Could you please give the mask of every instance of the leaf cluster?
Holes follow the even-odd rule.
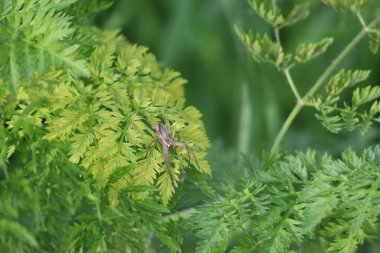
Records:
[[[274,27],[281,28],[292,25],[307,18],[309,14],[308,4],[299,4],[295,5],[287,15],[283,14],[281,9],[273,1],[267,0],[262,1],[258,0],[250,0],[249,2],[251,6],[263,19]]]
[[[162,218],[170,211],[167,206],[174,200],[174,194],[179,192],[187,170],[191,170],[193,174],[211,175],[211,170],[205,156],[210,144],[206,135],[200,112],[194,107],[185,105],[183,86],[185,82],[176,71],[168,69],[162,69],[156,59],[146,48],[131,44],[117,32],[104,32],[88,25],[96,12],[109,6],[109,1],[43,0],[23,0],[0,1],[1,42],[0,97],[0,117],[3,122],[0,127],[0,252],[148,252],[152,237],[158,237],[162,248],[180,252],[179,244],[180,238],[170,234],[173,224]],[[174,139],[187,144],[194,155],[189,158],[185,148],[170,148],[170,168],[166,168],[161,144],[157,140],[157,134],[154,128],[157,121],[169,126]]]
[[[264,62],[275,65],[280,70],[289,69],[298,64],[305,63],[324,53],[333,42],[333,38],[325,38],[318,42],[312,43],[300,43],[293,53],[288,53],[282,48],[278,33],[274,41],[267,34],[261,35],[254,35],[251,31],[248,33],[244,33],[239,27],[235,26],[235,31],[241,41],[250,52],[253,58],[259,63]],[[276,32],[279,33],[280,29],[290,26],[307,18],[309,11],[307,4],[299,5],[295,6],[286,18],[283,17],[281,10],[275,2],[271,1],[261,1],[251,0],[251,5],[256,12],[269,23],[273,26]]]
[[[326,85],[327,96],[324,98],[320,97],[314,100],[312,103],[318,111],[317,118],[321,120],[323,126],[330,131],[337,134],[343,127],[350,131],[352,131],[359,127],[362,134],[366,133],[373,122],[379,122],[378,115],[380,111],[380,106],[377,99],[380,97],[380,86],[368,86],[355,88],[352,94],[352,98],[350,103],[344,101],[344,91],[349,90],[356,86],[359,83],[365,80],[369,77],[370,71],[358,70],[353,71],[342,69],[339,73],[333,76]]]
[[[355,13],[356,13],[360,12],[367,2],[367,0],[322,0],[322,2],[333,7],[338,10],[344,11],[345,10],[349,10]]]
[[[363,27],[363,28],[367,34],[369,39],[369,47],[373,54],[377,54],[380,42],[380,29],[378,25],[372,28],[369,28],[365,22],[364,18],[363,18],[361,13],[362,13],[369,2],[366,0],[322,0],[322,2],[333,7],[334,8],[339,11],[349,11],[356,15],[359,19]]]
[[[342,252],[355,252],[364,241],[371,238],[377,232],[378,222],[380,193],[380,166],[379,162],[380,146],[363,151],[361,156],[349,149],[343,152],[341,158],[334,159],[327,155],[319,155],[315,152],[310,150],[305,153],[298,153],[294,155],[288,155],[271,164],[263,163],[259,166],[245,167],[252,175],[245,185],[240,188],[232,188],[219,195],[218,199],[213,203],[206,204],[195,213],[190,220],[198,238],[197,252],[223,252],[227,249],[231,252],[251,252],[256,249],[265,252],[286,252],[299,249],[301,243],[305,243],[309,238],[321,242],[321,251]]]
[[[372,124],[379,121],[378,116],[380,109],[379,103],[377,100],[380,95],[380,91],[378,86],[357,87],[353,92],[351,102],[346,102],[347,91],[350,90],[359,83],[367,79],[369,75],[369,71],[363,71],[359,70],[353,71],[343,69],[329,80],[326,85],[326,95],[320,95],[314,96],[314,94],[329,76],[324,74],[331,72],[332,68],[327,68],[326,72],[322,74],[321,79],[317,80],[313,87],[302,97],[299,93],[290,73],[290,69],[298,64],[305,63],[326,52],[333,42],[333,38],[325,38],[315,43],[306,44],[302,43],[297,46],[294,53],[286,53],[282,45],[279,32],[287,23],[281,23],[285,20],[276,1],[266,2],[252,1],[251,5],[256,12],[273,26],[275,35],[273,40],[268,34],[254,36],[252,32],[246,33],[242,32],[240,28],[235,27],[235,31],[254,59],[260,63],[265,62],[276,66],[278,70],[284,73],[290,86],[292,89],[298,104],[315,107],[318,112],[316,116],[321,121],[323,126],[333,133],[337,133],[345,128],[351,131],[359,127],[362,134],[366,133]],[[349,9],[356,14],[363,28],[363,36],[368,34],[370,41],[370,48],[373,53],[376,53],[379,45],[379,32],[377,26],[367,25],[360,13],[361,8],[365,7],[366,1],[322,1],[325,3],[339,9]],[[304,18],[295,20],[299,21],[308,16],[298,14]],[[335,67],[335,62],[331,65]],[[295,9],[299,9],[296,5]],[[296,22],[289,22],[293,24]]]
[[[356,14],[363,28],[347,47],[331,63],[317,80],[303,96],[299,93],[289,70],[295,65],[307,62],[324,53],[333,42],[333,38],[325,38],[316,43],[299,44],[293,53],[285,52],[280,36],[280,30],[287,26],[285,17],[276,1],[249,1],[254,10],[273,27],[274,35],[255,35],[251,32],[245,33],[236,26],[235,31],[255,61],[269,63],[276,66],[279,71],[284,73],[297,102],[277,136],[270,155],[264,156],[260,165],[243,163],[236,164],[236,167],[245,167],[250,174],[246,182],[227,187],[221,187],[222,191],[213,203],[207,203],[194,214],[189,221],[199,239],[196,252],[301,252],[306,244],[312,240],[318,242],[319,246],[318,252],[354,252],[367,240],[371,240],[378,230],[379,202],[379,146],[367,149],[360,155],[349,149],[343,152],[340,158],[335,159],[328,155],[319,155],[313,151],[282,156],[276,152],[279,145],[299,111],[305,106],[313,106],[318,110],[317,116],[325,127],[333,133],[337,133],[344,127],[351,131],[359,127],[363,134],[368,130],[372,123],[378,121],[379,105],[378,99],[380,95],[378,86],[359,87],[359,83],[367,79],[371,72],[362,70],[351,71],[343,69],[328,80],[333,71],[353,47],[366,35],[376,34],[374,26],[379,20],[379,16],[367,26],[359,11],[367,1],[323,1],[339,9],[346,7]],[[326,95],[314,95],[326,82]],[[346,101],[347,93],[352,90],[352,100]],[[375,51],[376,43],[371,42],[372,51]]]

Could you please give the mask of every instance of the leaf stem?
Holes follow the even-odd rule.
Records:
[[[301,99],[301,97],[296,86],[290,73],[289,68],[285,68],[287,69],[281,69],[282,73],[283,71],[285,75],[291,89],[293,93],[297,100],[298,101],[302,100]],[[280,33],[279,35],[280,28],[276,27],[274,28],[275,32],[275,38],[277,43],[281,48],[281,42]]]
[[[281,69],[282,73],[283,71],[284,73],[292,91],[298,101],[302,100],[301,99],[301,97],[294,82],[292,77],[288,68],[286,69]],[[280,27],[274,26],[274,30],[275,36],[276,41],[279,46],[282,47],[281,39],[280,34]],[[272,4],[273,10],[274,15],[276,15],[276,0],[272,0]]]
[[[333,61],[322,74],[318,79],[312,86],[302,99],[298,101],[298,102],[289,115],[276,137],[271,149],[272,154],[277,151],[283,139],[290,127],[296,117],[305,104],[304,103],[317,92],[319,88],[323,85],[326,80],[332,73],[335,69],[342,61],[363,38],[367,34],[367,29],[363,28],[352,40],[343,50]],[[380,20],[380,16],[377,17],[366,27],[371,28],[377,24]]]
[[[272,154],[277,151],[278,148],[288,130],[291,125],[301,109],[302,109],[303,105],[303,103],[300,103],[298,102],[289,115],[286,120],[276,137],[271,149],[271,152]]]
[[[279,30],[280,32],[280,28],[275,25],[274,26],[275,38],[277,43],[281,46],[281,42],[280,35]],[[272,0],[272,6],[273,14],[275,17],[277,13],[276,12],[276,0]]]
[[[309,98],[315,94],[325,81],[332,73],[335,69],[348,54],[360,41],[366,34],[366,32],[363,28],[353,39],[343,50],[333,61],[314,84],[309,91],[305,94],[305,99]]]
[[[364,30],[368,29],[367,25],[365,21],[360,12],[357,12],[356,15],[358,17],[359,21],[361,24],[363,28],[364,29],[366,29]]]
[[[274,28],[276,42],[281,46],[281,42],[280,31],[281,30],[277,27]]]
[[[191,208],[186,209],[176,212],[163,216],[163,218],[165,221],[174,220],[179,220],[177,219],[182,218],[186,219],[187,218],[196,211],[196,209],[191,207]]]
[[[296,87],[292,77],[290,73],[289,69],[286,69],[283,71],[292,90],[294,94],[297,99],[297,101],[303,100],[302,99]]]

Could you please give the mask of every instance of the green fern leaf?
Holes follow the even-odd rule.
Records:
[[[359,106],[372,101],[380,97],[380,86],[368,86],[364,88],[358,88],[354,91],[352,99],[352,102],[353,106]]]
[[[288,14],[284,23],[282,26],[283,27],[292,25],[305,19],[309,16],[310,12],[308,6],[308,4],[298,4],[296,5],[295,5],[289,14]]]
[[[373,54],[377,54],[379,48],[380,42],[380,29],[379,24],[376,28],[368,33],[369,39],[370,50],[371,50]]]
[[[365,71],[361,70],[351,71],[352,70],[347,71],[343,69],[341,71],[330,79],[326,87],[326,91],[327,91],[329,95],[334,96],[338,95],[344,90],[355,85],[360,82],[364,81],[365,80],[369,77],[370,71]]]
[[[285,23],[285,19],[281,13],[281,11],[278,7],[278,6],[267,0],[263,1],[254,0],[250,0],[250,3],[253,9],[264,19],[269,23],[276,27],[283,25]],[[296,16],[298,15],[293,15]]]
[[[303,44],[302,44],[298,46],[294,55],[294,57],[295,61],[299,63],[303,63],[307,62],[320,55],[324,53],[333,42],[333,38],[326,38],[317,43]]]
[[[0,4],[4,7],[3,11],[2,20],[4,24],[1,28],[2,32],[2,39],[9,44],[9,62],[1,62],[6,66],[3,70],[9,70],[9,74],[2,73],[8,83],[17,94],[21,81],[32,77],[33,73],[31,69],[38,69],[40,74],[47,70],[56,69],[61,67],[65,67],[68,73],[77,76],[89,76],[87,64],[79,52],[79,45],[69,45],[68,41],[72,41],[75,29],[71,22],[71,18],[65,13],[66,9],[75,2],[71,0],[59,1],[30,1],[19,0],[15,1],[1,1]],[[17,55],[14,49],[17,48]]]
[[[358,13],[364,6],[367,2],[367,0],[322,0],[322,2],[333,7],[338,10],[350,10],[355,13]]]
[[[292,55],[288,54],[285,54],[281,46],[277,43],[272,41],[267,34],[262,36],[258,35],[254,36],[251,32],[247,34],[243,33],[238,27],[235,27],[235,31],[239,38],[250,52],[253,58],[259,63],[263,62],[270,63],[274,65],[280,69],[285,69],[290,66],[291,62]]]

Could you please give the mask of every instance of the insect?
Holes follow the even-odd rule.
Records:
[[[175,130],[171,135],[170,130],[170,125],[169,123],[167,129],[163,124],[159,122],[154,126],[146,119],[145,119],[152,127],[155,131],[157,136],[155,140],[154,140],[149,144],[148,148],[150,148],[152,144],[156,141],[162,146],[163,152],[163,156],[165,161],[166,167],[166,169],[172,181],[173,182],[174,182],[170,162],[169,156],[169,152],[170,148],[174,148],[181,147],[185,148],[188,155],[188,163],[190,164],[191,155],[193,156],[196,164],[199,167],[197,160],[194,153],[193,152],[187,144],[179,141],[175,141]]]

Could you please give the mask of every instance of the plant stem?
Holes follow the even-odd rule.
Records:
[[[292,77],[289,71],[289,69],[286,69],[283,71],[292,90],[294,94],[297,99],[297,101],[300,101],[301,99],[301,97],[296,87]]]
[[[289,84],[291,89],[297,100],[298,101],[302,100],[301,99],[301,97],[298,91],[291,75],[289,69],[281,69],[281,71],[283,71]],[[274,26],[274,30],[275,36],[276,41],[279,46],[282,47],[280,33],[280,27]],[[276,1],[274,0],[272,0],[272,4],[274,16],[276,13]]]
[[[358,16],[359,21],[364,29],[368,29],[368,28],[365,21],[364,20],[364,19],[359,11],[357,14],[356,12],[357,18]]]
[[[289,115],[276,137],[271,149],[272,154],[277,151],[278,148],[294,120],[304,105],[304,102],[308,100],[308,98],[312,97],[324,83],[326,80],[332,73],[335,69],[348,54],[361,40],[367,33],[367,29],[363,28],[352,40],[343,50],[333,61],[323,73],[301,100],[298,101],[298,102]],[[366,27],[371,28],[377,24],[380,20],[380,16],[377,17]]]
[[[278,148],[286,133],[294,120],[303,106],[303,103],[300,103],[298,102],[289,115],[286,120],[276,137],[271,149],[271,153],[273,154]]]
[[[277,43],[281,46],[280,33],[279,35],[280,28],[275,25],[274,26],[275,38]],[[273,14],[275,17],[277,13],[276,12],[276,0],[272,0],[272,6]]]
[[[277,43],[281,46],[281,43],[280,30],[279,28],[275,27],[274,31],[275,29],[275,38]]]
[[[289,69],[281,69],[282,73],[283,71],[285,75],[291,89],[297,100],[297,101],[301,100],[301,97],[299,93],[291,75]],[[280,28],[276,27],[274,27],[275,34],[275,38],[277,43],[280,47],[282,47],[281,43],[281,39],[279,31],[280,31]]]
[[[335,69],[348,54],[360,41],[366,34],[366,32],[363,28],[354,38],[344,49],[333,61],[320,77],[315,83],[310,90],[306,93],[305,97],[306,99],[313,96],[315,93],[332,73]]]
[[[301,100],[301,97],[299,93],[291,75],[289,69],[281,69],[282,73],[283,71],[285,75],[291,89],[297,100],[297,101]],[[274,28],[275,32],[275,38],[277,43],[281,48],[281,40],[279,32],[280,29],[277,27]]]
[[[180,218],[187,218],[197,210],[194,208],[187,208],[189,209],[184,209],[184,210],[173,213],[163,216],[163,217],[165,221],[174,220],[178,220]]]

